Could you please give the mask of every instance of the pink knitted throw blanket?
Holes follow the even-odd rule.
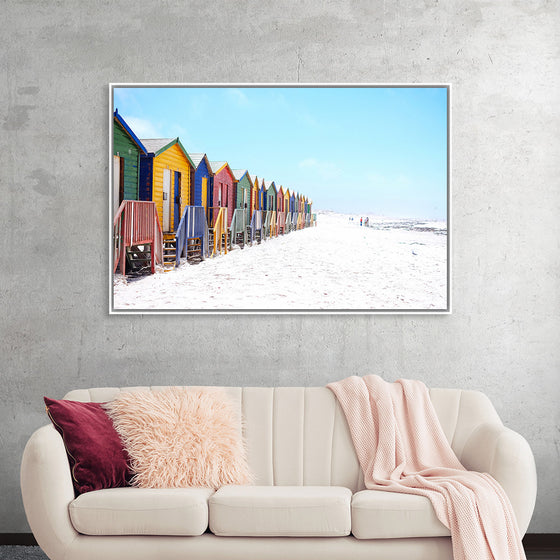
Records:
[[[369,489],[422,495],[430,499],[439,520],[450,529],[454,560],[526,560],[516,519],[509,500],[501,486],[489,474],[467,471],[458,460],[444,434],[430,399],[426,386],[421,381],[405,380],[389,383],[374,375],[359,377],[353,376],[328,385],[339,401],[347,419],[353,442],[364,476],[365,486]]]

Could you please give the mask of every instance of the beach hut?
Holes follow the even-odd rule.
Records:
[[[266,180],[262,179],[259,188],[259,209],[264,212],[267,210],[266,205],[266,194],[265,181]]]
[[[277,212],[284,212],[284,190],[282,186],[280,186],[277,190],[277,197],[276,208]]]
[[[276,211],[277,207],[277,190],[274,181],[264,181],[265,185],[266,207],[267,211]]]
[[[232,170],[235,180],[236,201],[234,215],[231,225],[232,242],[246,244],[247,240],[248,228],[250,226],[251,214],[251,192],[253,187],[253,183],[248,170]]]
[[[297,214],[297,210],[296,201],[297,194],[293,191],[292,192],[290,195],[290,204],[289,202],[290,212],[293,214]]]
[[[213,160],[210,165],[214,175],[213,184],[213,195],[212,208],[227,208],[227,227],[230,226],[235,206],[235,191],[234,186],[235,182],[235,178],[229,164],[225,161],[214,162]]]
[[[290,195],[290,191],[289,189],[285,189],[284,194],[284,206],[283,208],[286,213],[289,213],[290,211],[289,205]]]
[[[278,234],[285,234],[285,223],[284,200],[284,191],[282,186],[278,187],[277,200],[277,205],[276,203],[277,210],[277,218]]]
[[[260,197],[260,182],[256,175],[252,183],[250,202],[251,200],[250,219],[250,240],[252,244],[256,241],[260,242],[262,238],[262,222],[263,224]]]
[[[266,215],[264,219],[265,221],[265,235],[268,237],[277,236],[277,218],[276,214],[277,198],[277,190],[274,181],[264,181],[265,190],[264,194],[265,198]]]
[[[130,127],[119,113],[115,109],[113,121],[113,215],[114,217],[120,205],[123,200],[138,200],[138,189],[140,158],[140,154],[147,154],[146,149],[139,138],[138,139]]]
[[[267,207],[267,202],[265,182],[264,177],[261,181],[259,188],[259,205],[261,212],[262,218],[263,234],[263,238],[266,238],[266,231],[265,227]]]
[[[259,179],[255,176],[252,187],[251,192],[251,207],[250,214],[252,219],[253,214],[255,210],[260,210],[259,201]]]
[[[209,161],[205,153],[189,153],[190,157],[195,167],[194,185],[193,194],[193,206],[201,206],[205,208],[205,210],[212,205],[213,175]]]
[[[299,201],[300,195],[293,190],[290,197],[290,209],[292,213],[292,230],[300,229],[301,225],[301,220],[299,206]]]
[[[235,178],[236,202],[235,208],[245,210],[245,220],[248,222],[250,218],[251,202],[251,192],[253,185],[251,177],[247,170],[232,170],[233,174]]]
[[[164,234],[175,232],[181,219],[184,208],[190,204],[192,178],[195,168],[194,164],[178,138],[172,139],[141,139],[148,153],[140,155],[139,200],[155,201],[158,210],[158,214]]]
[[[189,204],[185,205],[182,210],[182,215],[179,225],[175,227],[176,259],[176,265],[180,265],[180,258],[186,256],[188,262],[193,263],[199,262],[209,255],[208,230],[208,221],[207,210],[211,203],[212,180],[213,176],[207,156],[203,153],[188,153],[195,169],[193,173]]]
[[[304,213],[304,198],[303,194],[300,193],[297,198],[298,216],[298,229],[302,229],[303,228],[305,224]]]
[[[291,231],[291,222],[290,199],[290,190],[286,189],[284,192],[284,201],[285,223],[285,232],[288,233]]]

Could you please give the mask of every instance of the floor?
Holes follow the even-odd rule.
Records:
[[[48,558],[37,546],[0,546],[0,560],[48,560]],[[525,546],[526,550],[527,560],[560,560],[560,544],[547,542],[538,544],[534,543],[529,543]]]
[[[0,546],[0,560],[48,560],[48,557],[43,553],[39,547],[35,546],[12,546],[6,545],[4,546]]]

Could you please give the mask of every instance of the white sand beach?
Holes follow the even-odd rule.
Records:
[[[226,255],[208,259],[197,265],[183,264],[174,270],[130,280],[114,275],[114,311],[125,310],[241,310],[281,310],[285,311],[342,310],[445,310],[447,306],[447,231],[445,222],[424,222],[412,220],[369,217],[369,227],[360,227],[360,217],[330,212],[318,212],[317,226],[294,232],[243,249],[235,248]]]

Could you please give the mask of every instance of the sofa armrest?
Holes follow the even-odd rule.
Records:
[[[23,502],[28,521],[36,540],[49,557],[53,559],[63,558],[67,548],[78,534],[73,527],[70,520],[68,506],[75,496],[68,459],[62,438],[51,424],[39,429],[32,434],[24,450],[21,467],[20,478]]]
[[[502,486],[510,501],[516,516],[521,534],[525,534],[529,524],[535,505],[537,489],[536,467],[533,454],[527,441],[519,434],[497,422],[481,423],[467,439],[460,458],[461,462],[467,469],[490,474]]]

